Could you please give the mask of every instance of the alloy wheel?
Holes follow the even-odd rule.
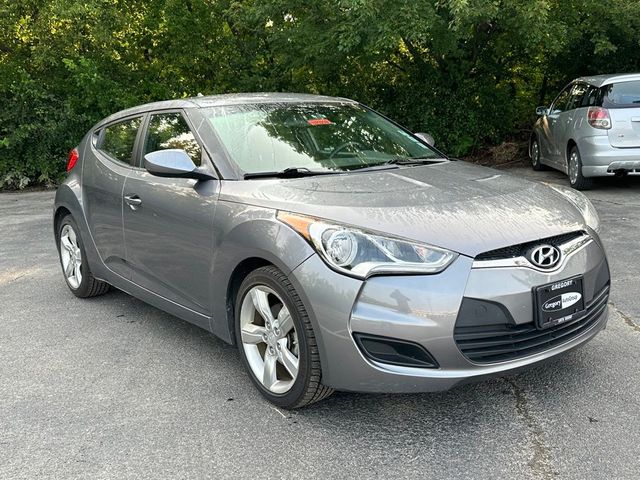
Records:
[[[571,152],[569,160],[569,178],[571,183],[574,184],[577,182],[579,169],[579,159],[578,154],[575,150]]]
[[[240,312],[240,329],[242,346],[249,365],[254,375],[269,392],[276,394],[284,394],[292,388],[298,375],[299,365],[299,341],[297,332],[289,310],[279,295],[272,289],[264,285],[259,285],[250,289],[243,299]]]
[[[74,289],[78,289],[82,281],[82,256],[76,233],[70,224],[63,225],[60,235],[60,254],[65,277],[69,285]]]
[[[537,165],[539,161],[539,146],[537,141],[534,141],[531,147],[531,161],[533,166]]]

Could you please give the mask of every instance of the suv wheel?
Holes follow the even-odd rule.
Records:
[[[537,171],[544,170],[545,166],[540,162],[540,148],[539,141],[536,136],[531,142],[530,151],[530,157],[533,170]]]
[[[334,391],[330,388],[322,385],[319,353],[313,329],[304,306],[296,291],[286,276],[277,267],[269,266],[257,269],[248,275],[240,287],[235,306],[235,324],[236,336],[241,357],[252,381],[267,400],[283,408],[297,408],[326,398]]]
[[[577,146],[573,146],[570,152],[568,162],[568,173],[570,184],[572,187],[578,190],[587,190],[593,187],[593,178],[585,178],[582,174],[582,163],[580,154]]]

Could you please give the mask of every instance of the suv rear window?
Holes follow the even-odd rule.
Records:
[[[133,151],[137,133],[141,123],[141,117],[132,119],[111,125],[105,127],[103,139],[99,148],[113,158],[127,164],[132,164]]]
[[[604,106],[608,108],[631,108],[633,107],[640,108],[640,80],[635,81],[623,82],[605,86]]]

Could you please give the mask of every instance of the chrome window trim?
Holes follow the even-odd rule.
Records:
[[[561,253],[561,258],[557,265],[552,269],[546,269],[535,266],[524,256],[520,256],[511,258],[487,260],[473,260],[472,269],[491,268],[514,268],[512,267],[528,268],[545,273],[552,273],[561,269],[569,258],[582,249],[594,241],[592,237],[585,233],[583,235],[563,244],[558,246]],[[540,244],[545,244],[542,240]]]

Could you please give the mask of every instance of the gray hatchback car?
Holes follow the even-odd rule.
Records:
[[[613,175],[640,175],[640,74],[604,75],[578,78],[565,87],[554,100],[550,107],[539,107],[536,112],[539,116],[532,133],[529,151],[533,168],[539,170],[547,166],[563,171],[568,175],[571,186],[579,190],[592,188],[594,177]]]
[[[88,297],[105,293],[111,285],[236,344],[251,380],[270,402],[289,409],[325,398],[335,389],[368,392],[413,392],[445,390],[468,381],[509,372],[543,361],[584,343],[606,326],[610,278],[607,260],[598,233],[599,219],[588,199],[575,190],[525,181],[501,172],[450,159],[433,147],[429,135],[414,134],[363,105],[347,99],[293,94],[241,94],[197,98],[149,104],[120,112],[96,124],[69,156],[68,176],[56,193],[54,217],[55,234],[65,281],[76,297]]]

